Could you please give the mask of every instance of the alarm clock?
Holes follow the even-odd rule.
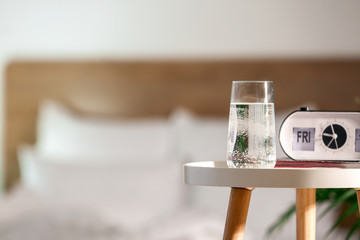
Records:
[[[292,112],[283,122],[280,128],[279,138],[281,147],[287,156],[295,160],[320,160],[343,161],[360,161],[360,112],[350,111],[314,111],[307,108],[302,108],[298,111]]]

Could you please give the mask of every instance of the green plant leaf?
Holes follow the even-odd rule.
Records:
[[[358,203],[356,202],[352,204],[339,218],[331,227],[326,234],[326,237],[328,237],[342,221],[346,218],[352,213],[358,210]]]
[[[316,189],[316,201],[319,203],[331,200],[332,199],[337,196],[341,195],[344,191],[344,189]]]
[[[319,203],[330,201],[337,198],[344,193],[350,189],[339,189],[335,188],[333,189],[317,189],[316,192],[316,202]],[[346,200],[351,203],[355,201],[356,201],[356,195],[353,196]]]
[[[358,220],[355,225],[351,228],[346,237],[346,240],[350,240],[350,238],[360,226],[360,220]]]
[[[349,198],[356,194],[354,189],[348,189],[342,194],[333,200],[331,204],[317,217],[320,219],[326,215],[330,210],[339,204],[344,202]]]
[[[292,215],[294,215],[296,211],[296,206],[297,205],[293,204],[282,214],[280,216],[268,229],[266,235],[268,236],[272,235],[275,231],[275,230],[279,230],[282,228]]]
[[[331,210],[341,204],[347,203],[351,206],[346,210],[346,212],[342,214],[330,228],[325,236],[325,238],[333,232],[336,227],[353,212],[357,211],[357,199],[356,192],[352,189],[333,189],[316,189],[316,201],[318,204],[327,203],[331,204],[319,215],[318,219],[323,217]],[[296,211],[296,206],[294,203],[289,209],[282,214],[280,216],[267,230],[267,236],[269,236],[275,232],[276,230],[280,230],[286,223],[289,219]],[[348,233],[349,239],[360,226],[360,219]]]

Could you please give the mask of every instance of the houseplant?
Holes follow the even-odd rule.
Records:
[[[330,226],[326,234],[326,236],[330,235],[333,231],[343,223],[345,219],[349,218],[355,215],[355,221],[353,221],[349,227],[346,239],[350,239],[350,238],[360,227],[360,220],[358,206],[356,191],[353,189],[316,189],[316,200],[317,204],[322,204],[326,203],[330,204],[318,215],[319,220],[332,210],[337,209],[341,206],[342,211],[339,215],[338,219]],[[285,225],[292,215],[294,215],[296,211],[296,207],[295,202],[268,228],[267,234],[270,235],[279,230]]]

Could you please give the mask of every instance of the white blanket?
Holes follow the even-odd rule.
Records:
[[[164,219],[155,219],[151,225],[136,231],[130,231],[117,224],[105,218],[103,214],[95,209],[64,209],[49,207],[38,199],[27,189],[20,185],[11,193],[0,199],[0,239],[5,240],[84,240],[120,240],[124,239],[131,240],[138,240],[142,239],[151,240],[184,240],[201,239],[206,240],[221,239],[223,228],[223,221],[212,216],[203,211],[188,209],[182,209],[170,218]]]

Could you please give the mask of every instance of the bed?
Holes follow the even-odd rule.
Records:
[[[230,60],[225,61],[90,61],[85,62],[17,61],[8,65],[5,82],[5,185],[8,192],[2,199],[0,205],[0,235],[2,239],[60,239],[220,239],[221,235],[227,199],[227,189],[212,189],[183,186],[182,181],[182,164],[189,161],[224,160],[226,143],[227,119],[232,80],[274,80],[275,108],[278,128],[284,116],[302,105],[320,109],[360,110],[360,60],[315,61],[293,60],[269,61]],[[262,192],[254,196],[254,213],[248,215],[256,217],[262,212],[262,220],[248,219],[247,239],[259,239],[274,215],[278,213],[292,200],[291,193],[279,190],[278,194],[285,196],[283,202],[277,200],[278,208],[267,209],[261,204]],[[289,239],[289,231],[282,234],[283,239]]]

